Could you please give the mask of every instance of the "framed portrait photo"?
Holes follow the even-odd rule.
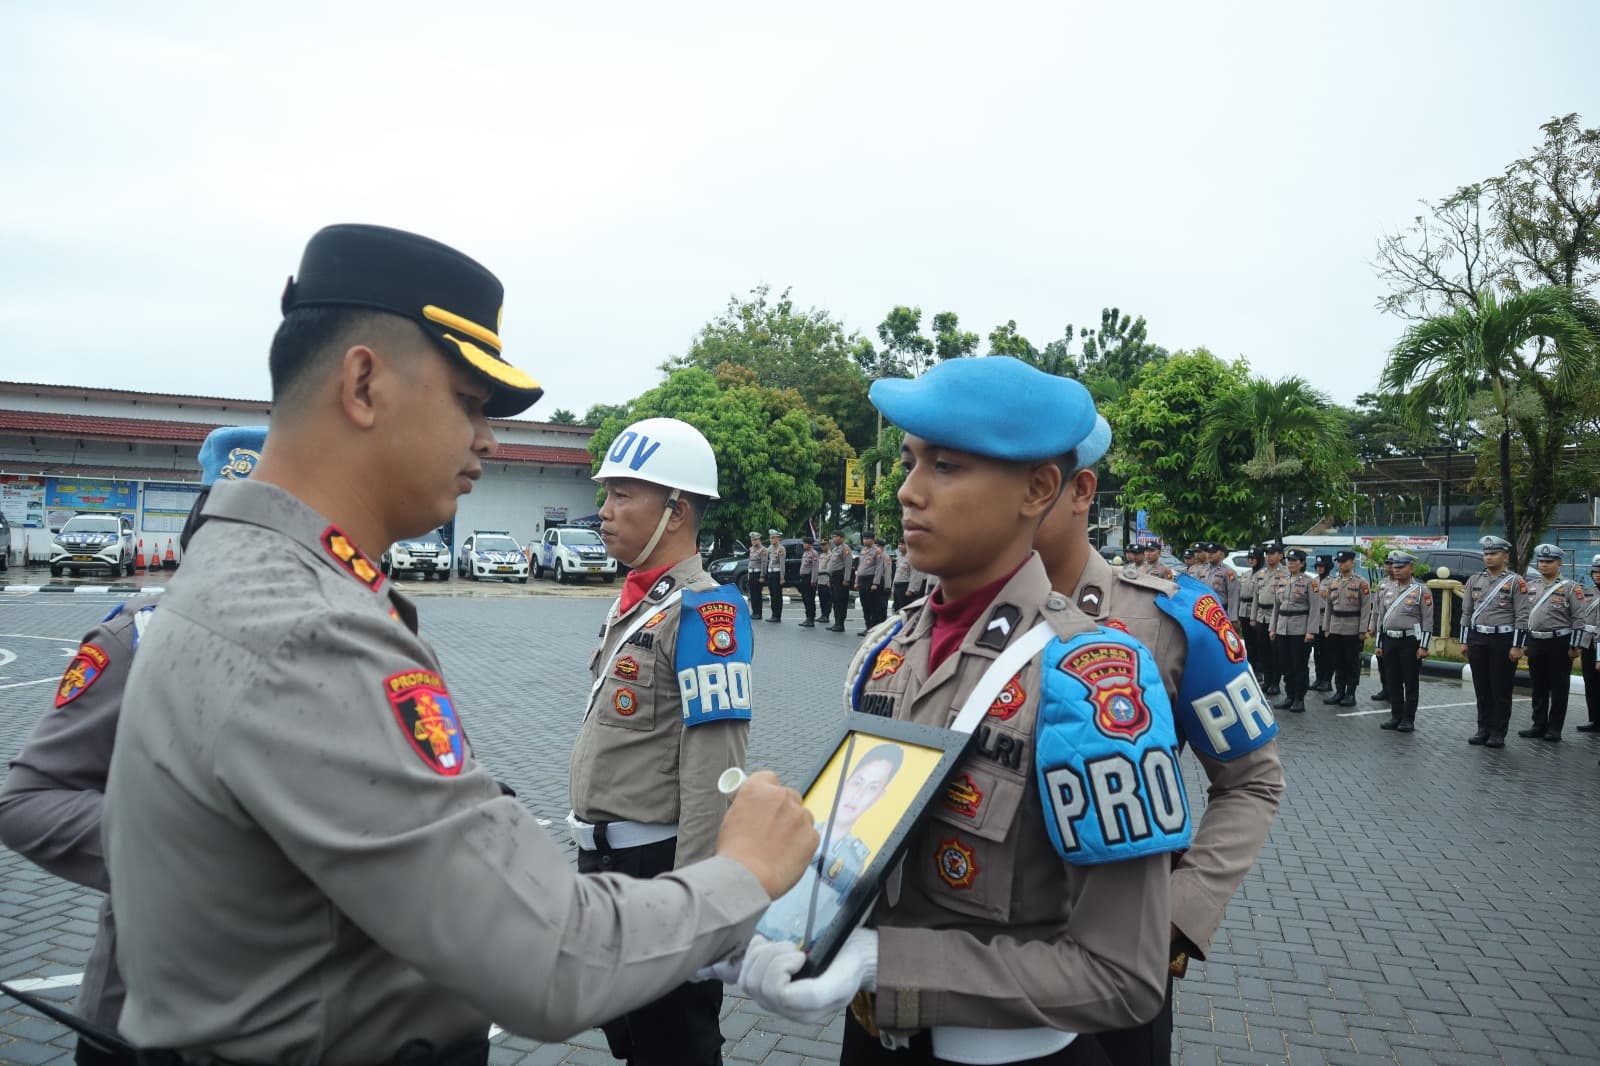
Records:
[[[811,977],[824,970],[877,896],[880,883],[895,866],[909,838],[942,790],[971,736],[945,729],[851,712],[837,740],[826,750],[802,796],[821,840],[801,881],[769,906],[756,928],[767,939],[794,942],[808,958],[798,977]]]

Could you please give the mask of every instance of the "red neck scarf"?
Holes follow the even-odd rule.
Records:
[[[936,590],[927,605],[933,619],[928,665],[930,673],[959,648],[966,634],[993,602],[1003,588],[1027,562],[1022,564],[1004,576],[952,602],[945,601],[942,587]]]
[[[633,570],[626,576],[621,594],[618,615],[624,614],[643,599],[656,582],[670,570],[674,564],[668,564],[658,568],[646,571]]]

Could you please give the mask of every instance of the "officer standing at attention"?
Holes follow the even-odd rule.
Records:
[[[765,587],[765,580],[767,549],[762,545],[759,533],[751,530],[746,577],[746,582],[751,608],[751,617],[755,620],[761,620],[763,616],[763,591]]]
[[[1257,627],[1255,621],[1255,598],[1263,562],[1260,547],[1252,546],[1247,553],[1249,571],[1239,579],[1239,590],[1240,600],[1238,616],[1234,625],[1244,639],[1250,664],[1259,673],[1261,669],[1261,659]]]
[[[834,612],[834,625],[829,627],[830,631],[843,632],[845,619],[849,608],[849,599],[847,582],[851,561],[851,549],[844,539],[842,531],[835,529],[831,536],[832,545],[825,559],[824,566],[830,586]]]
[[[1369,582],[1354,573],[1355,551],[1344,549],[1334,555],[1338,572],[1323,582],[1323,631],[1326,636],[1334,681],[1331,694],[1323,698],[1322,703],[1348,707],[1356,706],[1355,692],[1359,681],[1362,638],[1370,594]]]
[[[710,501],[718,499],[718,462],[701,432],[676,418],[651,418],[629,425],[615,440],[594,478],[606,489],[599,532],[611,557],[628,562],[631,571],[607,617],[589,664],[592,686],[569,766],[571,809],[567,820],[578,850],[578,871],[650,878],[711,857],[728,801],[715,785],[724,769],[744,766],[752,704],[751,625],[741,598],[706,575],[697,548],[700,523]],[[613,1057],[635,1063],[720,1064],[720,981],[690,982],[603,1026]]]
[[[1224,917],[1228,902],[1256,860],[1280,805],[1284,784],[1273,716],[1250,671],[1237,637],[1226,629],[1226,620],[1200,609],[1200,594],[1192,585],[1181,588],[1154,574],[1135,577],[1117,574],[1089,544],[1088,514],[1098,486],[1094,466],[1111,442],[1102,418],[1091,438],[1078,446],[1065,494],[1045,519],[1035,544],[1056,588],[1102,625],[1115,622],[1152,651],[1176,720],[1180,743],[1196,755],[1209,780],[1208,797],[1189,848],[1173,866],[1171,881],[1171,956],[1163,1012],[1149,1023],[1095,1036],[1114,1066],[1151,1066],[1171,1062],[1172,978],[1184,974],[1189,959],[1203,959]]]
[[[1405,551],[1394,551],[1386,558],[1392,569],[1393,580],[1372,601],[1372,615],[1378,637],[1377,654],[1387,665],[1386,683],[1390,688],[1391,718],[1379,728],[1408,733],[1413,731],[1419,696],[1420,662],[1427,657],[1432,633],[1433,607],[1432,595],[1427,587],[1413,580],[1414,558]]]
[[[1185,566],[1185,572],[1191,577],[1204,582],[1210,565],[1208,555],[1203,544],[1197,543],[1186,550],[1183,559]]]
[[[892,608],[898,612],[913,598],[910,591],[914,580],[917,576],[915,569],[910,560],[904,539],[902,537],[897,544],[897,554],[894,565],[893,594]]]
[[[1369,614],[1366,629],[1366,635],[1374,640],[1374,666],[1379,678],[1379,690],[1370,697],[1372,702],[1390,702],[1388,664],[1384,658],[1377,653],[1382,644],[1378,629],[1379,619],[1374,612],[1378,600],[1392,594],[1396,583],[1394,575],[1395,564],[1386,556],[1381,566],[1382,574],[1378,585],[1369,601]]]
[[[1275,586],[1273,613],[1268,629],[1275,646],[1275,659],[1283,671],[1285,691],[1283,702],[1274,705],[1276,709],[1305,712],[1304,700],[1309,687],[1308,660],[1313,640],[1321,622],[1322,601],[1317,580],[1305,572],[1306,555],[1302,549],[1291,549],[1286,553],[1287,573]]]
[[[1139,1025],[1159,1012],[1168,961],[1172,852],[1189,843],[1188,816],[1180,797],[1172,710],[1151,653],[1131,635],[1094,624],[1051,586],[1043,563],[1031,547],[1042,517],[1061,497],[1066,456],[1097,427],[1092,400],[1077,381],[1049,376],[1009,356],[941,362],[915,380],[879,379],[869,397],[905,433],[901,455],[908,474],[899,492],[912,559],[941,582],[935,595],[905,611],[846,685],[897,719],[945,728],[979,685],[978,707],[993,703],[955,771],[983,794],[974,809],[938,802],[908,843],[901,876],[890,878],[864,927],[854,931],[828,969],[812,980],[791,979],[802,958],[792,942],[752,941],[739,983],[761,1007],[797,1019],[824,1023],[857,998],[845,1023],[842,1064],[956,1062],[1059,1064],[1102,1060],[1074,1050],[1073,1034]],[[1123,759],[1140,779],[1121,794],[1140,797],[1103,822],[1093,788],[1041,791],[1040,780],[1090,782],[1087,766],[1095,757]],[[1109,668],[1124,684],[1117,712],[1097,711],[1094,680]]]
[[[1600,642],[1600,553],[1591,560],[1590,581],[1585,597],[1587,612],[1584,619],[1584,637],[1580,661],[1585,693],[1588,720],[1576,726],[1577,732],[1590,733],[1600,732],[1600,670],[1596,664],[1597,646]]]
[[[1123,550],[1124,560],[1124,565],[1130,567],[1139,572],[1143,572],[1144,562],[1144,547],[1142,543],[1136,541],[1127,545]]]
[[[1204,579],[1231,620],[1239,616],[1240,594],[1238,577],[1226,560],[1226,550],[1220,542],[1210,542],[1205,546],[1209,556],[1207,570]]]
[[[109,775],[102,830],[119,915],[117,961],[129,989],[119,1031],[158,1062],[484,1064],[489,1022],[537,1039],[556,1040],[651,1002],[747,940],[768,903],[798,880],[818,841],[799,796],[758,773],[739,790],[710,858],[648,881],[577,875],[549,835],[482,767],[411,602],[390,587],[369,552],[448,522],[496,446],[487,418],[516,415],[540,396],[538,384],[502,359],[496,333],[503,288],[489,271],[451,248],[405,232],[372,226],[332,226],[313,236],[281,302],[286,315],[271,345],[272,429],[251,481],[214,485],[187,553],[133,659]]]
[[[889,580],[887,556],[882,547],[876,543],[875,533],[867,531],[862,534],[863,546],[857,563],[856,584],[863,617],[863,624],[869,629],[883,621],[886,614],[886,597],[885,590]],[[865,637],[866,628],[857,634]]]
[[[1327,621],[1326,602],[1328,591],[1328,580],[1334,569],[1333,556],[1326,554],[1320,554],[1315,557],[1314,570],[1324,602],[1322,614],[1322,626],[1318,630],[1313,645],[1312,655],[1314,667],[1314,677],[1310,691],[1327,692],[1332,690],[1333,669],[1329,643],[1326,639],[1325,629]]]
[[[1145,554],[1144,572],[1149,575],[1170,581],[1174,576],[1171,569],[1161,562],[1161,548],[1159,543],[1152,541],[1146,541],[1143,546]]]
[[[770,616],[768,622],[781,624],[781,614],[783,601],[782,588],[785,577],[786,559],[786,550],[781,541],[781,532],[775,529],[769,529],[770,544],[765,553],[765,579],[769,594]]]
[[[802,538],[802,551],[799,569],[798,580],[805,617],[798,625],[803,628],[815,627],[816,609],[817,577],[819,559],[814,537],[807,535]],[[827,609],[825,601],[824,612],[825,617]]]
[[[1274,540],[1264,546],[1265,565],[1258,575],[1255,590],[1255,621],[1265,671],[1260,672],[1264,695],[1275,696],[1280,694],[1280,681],[1286,670],[1286,663],[1282,661],[1271,633],[1271,624],[1276,601],[1278,585],[1289,573],[1283,561],[1283,546]]]
[[[1528,583],[1507,569],[1511,544],[1503,537],[1490,535],[1479,538],[1487,569],[1471,576],[1464,585],[1461,612],[1461,641],[1465,645],[1472,678],[1477,714],[1477,727],[1468,744],[1502,747],[1511,720],[1515,666],[1522,653],[1523,635],[1528,626]]]
[[[61,878],[106,893],[110,888],[101,841],[101,817],[116,728],[132,658],[161,598],[156,592],[124,600],[85,635],[53,695],[53,701],[12,763],[0,797],[0,843]],[[104,898],[76,1004],[77,1014],[91,1025],[115,1033],[126,991],[115,961],[116,924],[110,895]],[[200,447],[201,485],[248,478],[260,456],[266,427],[222,427],[211,432]],[[100,1049],[80,1037],[76,1053],[78,1066],[134,1063],[133,1056]],[[188,527],[179,538],[187,550]]]
[[[1569,701],[1572,660],[1577,659],[1585,642],[1584,620],[1589,608],[1580,583],[1562,577],[1560,572],[1565,553],[1557,545],[1546,543],[1536,546],[1533,556],[1540,578],[1528,583],[1528,611],[1526,654],[1531,683],[1532,725],[1518,732],[1519,737],[1559,742]]]

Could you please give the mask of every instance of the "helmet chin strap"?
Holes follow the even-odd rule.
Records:
[[[662,515],[658,522],[654,532],[644,548],[635,559],[627,563],[630,569],[637,569],[648,559],[666,530],[666,526],[673,514],[676,502],[680,499],[680,490],[673,489],[666,501]]]

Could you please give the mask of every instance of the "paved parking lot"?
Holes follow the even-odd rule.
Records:
[[[1193,965],[1178,991],[1174,1061],[1185,1063],[1596,1063],[1600,1061],[1600,872],[1594,827],[1600,812],[1600,743],[1570,731],[1562,744],[1515,740],[1501,752],[1468,747],[1472,694],[1453,682],[1425,681],[1416,734],[1383,733],[1363,683],[1362,707],[1337,715],[1314,695],[1307,715],[1283,715],[1282,746],[1290,792],[1263,858],[1236,897],[1207,963]],[[581,667],[614,588],[475,585],[407,584],[420,595],[424,630],[437,647],[480,756],[554,832],[566,812],[566,758],[588,686]],[[799,611],[792,607],[783,626],[756,624],[756,712],[750,760],[798,783],[839,705],[838,684],[856,638],[794,627]],[[0,849],[0,978],[56,981],[44,994],[69,1002],[94,930],[95,895],[60,881]],[[0,594],[0,751],[14,752],[31,727],[82,632],[117,601],[113,594]],[[836,1061],[839,1026],[805,1026],[761,1015],[743,1000],[728,997],[724,1025],[729,1060],[775,1064]],[[0,1010],[0,1063],[70,1062],[72,1037],[21,1010]],[[495,1040],[495,1063],[612,1063],[597,1031],[557,1047],[501,1034]],[[1192,799],[1205,795],[1198,768],[1186,759]],[[1568,722],[1583,720],[1580,696]]]

